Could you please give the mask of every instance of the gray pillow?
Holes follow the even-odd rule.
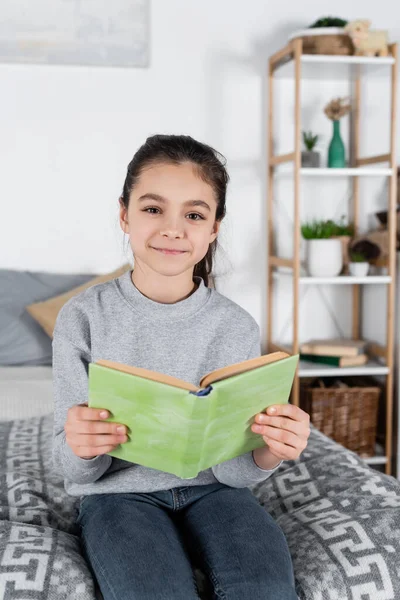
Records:
[[[0,365],[6,366],[17,365],[52,365],[52,341],[37,322],[29,314],[24,308],[33,302],[43,301],[68,291],[94,278],[97,274],[64,274],[0,269]]]

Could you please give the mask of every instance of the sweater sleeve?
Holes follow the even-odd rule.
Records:
[[[101,477],[111,465],[112,457],[106,454],[97,456],[91,459],[85,459],[76,455],[66,441],[66,434],[64,428],[69,408],[75,405],[86,403],[88,398],[88,365],[91,359],[89,328],[81,311],[68,302],[59,312],[54,330],[52,345],[53,351],[53,365],[52,369],[53,379],[54,417],[53,443],[52,452],[53,469],[63,474],[64,478],[79,484],[92,483]]]
[[[282,461],[273,469],[269,470],[265,470],[261,468],[255,463],[252,450],[244,454],[224,462],[212,467],[213,474],[219,482],[232,487],[245,487],[253,485],[269,478],[281,465]],[[243,360],[254,358],[261,355],[260,328],[254,319],[253,326],[250,333],[251,342],[247,357]]]

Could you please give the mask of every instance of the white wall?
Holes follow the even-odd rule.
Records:
[[[347,19],[369,17],[375,28],[388,28],[391,41],[400,40],[400,10],[392,1],[377,2],[356,0],[352,4],[339,0],[334,6],[311,0],[296,4],[288,0],[273,4],[260,0],[243,3],[236,0],[204,0],[200,3],[184,0],[152,0],[150,69],[99,68],[34,65],[0,65],[0,267],[59,272],[106,272],[117,267],[131,255],[123,250],[127,245],[118,223],[118,200],[129,161],[148,135],[156,133],[185,133],[214,146],[227,157],[231,180],[227,203],[227,215],[220,237],[221,249],[216,272],[221,275],[219,289],[247,309],[265,329],[266,284],[265,280],[266,222],[266,72],[268,56],[285,44],[289,33],[310,24],[320,16],[333,13]],[[330,135],[330,124],[322,113],[322,106],[344,88],[342,84],[325,87],[317,81],[303,89],[303,127],[317,129],[322,135],[321,151],[325,154]],[[291,124],[293,103],[289,82],[283,82],[279,103],[281,148],[293,149]],[[283,212],[279,217],[281,252],[290,254],[291,233],[285,226],[285,202],[290,206],[289,182],[283,182],[276,197]],[[373,127],[364,130],[366,145],[378,153],[388,151],[378,118]],[[316,187],[308,189],[307,197],[312,204],[310,212],[323,201],[328,214],[331,209],[327,195]],[[282,327],[288,316],[289,296],[281,302],[276,324]],[[382,103],[380,86],[372,90],[370,116]],[[370,185],[373,206],[381,204],[381,181]],[[340,204],[346,194],[346,181],[334,194]],[[334,217],[342,214],[340,205]]]

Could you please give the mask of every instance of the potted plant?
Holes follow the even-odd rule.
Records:
[[[369,263],[365,256],[362,252],[358,251],[350,250],[349,252],[350,260],[349,265],[349,269],[350,275],[358,277],[363,277],[367,275],[369,270]]]
[[[328,150],[328,168],[343,168],[346,166],[345,149],[343,141],[340,134],[340,119],[350,112],[351,106],[347,98],[335,98],[325,106],[324,111],[328,118],[333,121],[333,135]]]
[[[308,132],[304,131],[302,133],[303,137],[303,141],[306,148],[307,149],[301,152],[301,161],[302,167],[309,168],[318,168],[320,165],[320,153],[313,150],[317,143],[318,139],[318,135],[313,135],[311,131]]]
[[[307,269],[310,276],[317,277],[331,277],[339,275],[342,269],[343,265],[342,247],[341,240],[335,236],[337,231],[337,224],[331,220],[319,221],[315,220],[301,225],[301,232],[303,237],[307,242]]]

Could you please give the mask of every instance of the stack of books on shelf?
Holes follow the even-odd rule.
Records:
[[[300,359],[311,362],[340,367],[347,367],[360,366],[366,364],[368,357],[366,353],[367,341],[361,340],[355,340],[344,338],[337,339],[317,340],[311,340],[300,345]]]

